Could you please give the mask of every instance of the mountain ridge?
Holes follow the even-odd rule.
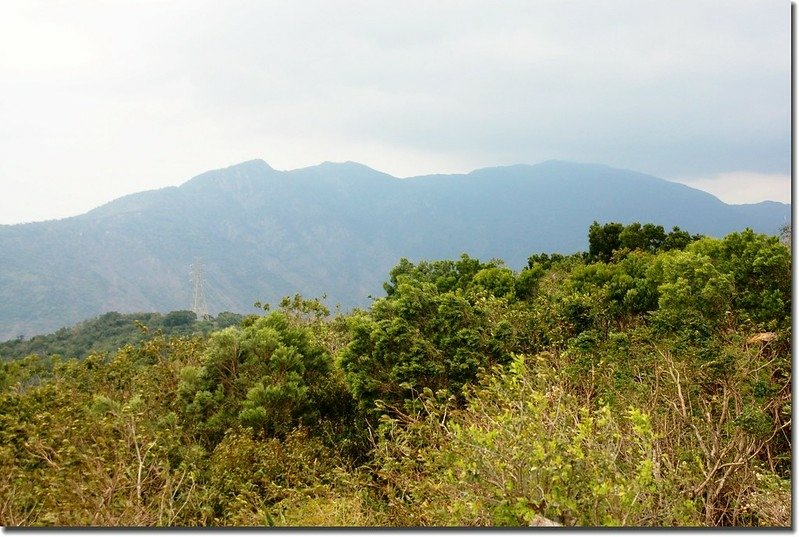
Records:
[[[469,173],[398,178],[355,162],[327,163],[294,170],[276,170],[260,158],[200,174],[178,185],[126,195],[75,217],[0,227],[0,340],[50,331],[111,310],[123,313],[185,309],[191,305],[190,264],[199,256],[205,267],[208,301],[212,310],[247,313],[256,300],[275,302],[285,295],[327,296],[345,308],[367,304],[370,296],[379,296],[389,270],[403,256],[413,260],[455,258],[464,252],[481,259],[502,258],[513,269],[522,269],[529,255],[541,252],[569,253],[587,248],[587,229],[592,221],[651,222],[716,236],[748,227],[774,235],[790,213],[790,206],[776,202],[739,206],[727,205],[708,193],[646,174],[599,165],[558,161],[484,168]]]

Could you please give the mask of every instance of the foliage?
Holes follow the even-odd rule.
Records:
[[[200,440],[207,446],[212,446],[222,439],[228,429],[237,426],[247,427],[257,434],[271,435],[284,434],[300,424],[311,425],[320,419],[340,414],[346,393],[331,374],[332,358],[314,339],[310,329],[292,323],[287,314],[276,311],[246,324],[243,328],[230,327],[210,335],[206,351],[199,366],[187,366],[182,371],[178,394],[184,404],[183,419],[201,431]]]
[[[516,357],[507,370],[496,370],[468,395],[466,407],[444,416],[429,399],[423,406],[428,413],[404,417],[405,425],[394,419],[386,419],[380,452],[383,476],[398,493],[392,505],[401,523],[415,524],[445,523],[449,525],[532,525],[540,516],[563,525],[644,525],[663,522],[653,510],[659,486],[653,463],[653,432],[647,415],[631,407],[616,417],[606,404],[593,410],[583,406],[556,375],[540,369],[547,357],[541,355],[531,368],[524,357]]]
[[[510,350],[524,345],[521,332],[526,321],[524,309],[516,301],[516,290],[519,279],[512,271],[495,263],[484,264],[464,255],[458,263],[437,262],[414,265],[404,259],[391,273],[391,282],[387,284],[388,296],[375,301],[368,313],[354,313],[348,321],[352,339],[340,355],[340,363],[351,391],[362,408],[372,408],[377,400],[398,404],[410,399],[413,391],[425,387],[435,390],[444,389],[457,395],[463,386],[475,379],[479,369],[508,361]]]
[[[633,251],[638,250],[651,253],[685,248],[688,244],[701,238],[701,235],[692,235],[682,230],[677,225],[667,234],[662,226],[651,224],[641,225],[638,221],[626,226],[619,223],[613,222],[602,225],[594,221],[588,231],[589,247],[588,256],[591,260],[609,262],[617,251]]]
[[[720,239],[702,238],[649,225],[596,226],[603,246],[592,254],[534,254],[518,274],[496,260],[485,263],[465,255],[456,261],[400,262],[386,282],[387,295],[365,310],[332,314],[322,300],[287,296],[276,307],[205,334],[189,311],[139,320],[138,339],[123,339],[129,318],[109,313],[92,330],[104,344],[123,336],[119,348],[67,359],[49,352],[0,361],[0,524],[8,526],[521,526],[789,526],[791,522],[792,438],[791,254],[780,240],[745,230]]]
[[[70,328],[63,328],[49,335],[37,335],[29,339],[19,338],[0,343],[0,359],[5,360],[22,358],[31,354],[46,355],[57,355],[70,358],[83,358],[92,353],[113,352],[127,344],[135,344],[145,340],[152,334],[159,332],[169,336],[206,335],[213,331],[240,324],[244,316],[228,312],[219,313],[216,318],[197,320],[194,312],[183,310],[166,313],[147,313],[121,314],[117,312],[108,312],[96,318],[85,321]]]
[[[499,264],[495,262],[483,263],[476,259],[470,257],[463,253],[458,261],[443,260],[430,262],[422,261],[415,265],[406,258],[402,258],[396,266],[389,272],[389,281],[383,285],[388,297],[392,297],[398,290],[400,280],[422,282],[433,284],[438,292],[443,293],[465,288],[481,270],[494,268]]]

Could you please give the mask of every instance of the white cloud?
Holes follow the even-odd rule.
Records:
[[[17,76],[60,75],[64,72],[88,66],[97,59],[97,50],[89,37],[73,26],[32,19],[20,12],[9,8],[0,16],[0,70],[7,74],[12,73]]]
[[[763,201],[776,201],[786,203],[791,203],[791,175],[777,174],[770,174],[742,171],[717,174],[713,176],[701,178],[675,179],[674,181],[708,192],[726,203],[731,204],[757,203]]]
[[[0,223],[76,214],[119,195],[184,181],[199,172],[258,157],[283,170],[330,161],[355,160],[396,175],[462,171],[495,164],[532,163],[551,158],[598,162],[667,177],[711,178],[730,169],[750,170],[757,174],[788,174],[790,163],[790,4],[782,2],[704,0],[579,2],[511,0],[500,4],[478,0],[385,2],[154,0],[7,0],[0,4],[0,126]]]

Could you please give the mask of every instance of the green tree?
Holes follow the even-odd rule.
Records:
[[[184,417],[201,432],[205,440],[213,445],[221,439],[227,429],[240,424],[267,435],[284,434],[297,425],[313,423],[329,412],[332,359],[314,339],[310,329],[292,324],[285,313],[273,312],[266,316],[258,318],[243,328],[230,327],[211,335],[200,367],[188,367],[183,370],[179,392],[184,403]]]
[[[740,314],[749,318],[762,330],[786,329],[791,319],[791,255],[788,249],[778,238],[755,233],[749,228],[742,232],[729,234],[721,240],[705,239],[692,243],[689,250],[709,257],[718,270],[730,276],[734,285],[733,306]]]
[[[662,255],[650,270],[650,277],[658,282],[659,308],[653,318],[673,330],[690,327],[697,329],[705,336],[712,331],[718,329],[725,320],[725,313],[731,309],[734,287],[733,279],[729,275],[719,271],[714,265],[709,256],[688,251],[673,251]]]
[[[197,315],[193,311],[183,310],[173,311],[164,316],[163,323],[163,327],[171,327],[191,324],[197,320]]]
[[[679,226],[674,226],[672,230],[668,234],[663,243],[662,250],[666,251],[669,250],[679,250],[683,249],[692,242],[701,238],[699,235],[692,235],[685,231],[681,230]]]
[[[589,246],[589,257],[594,260],[605,261],[610,261],[614,251],[621,247],[621,234],[624,229],[623,225],[619,223],[610,223],[602,225],[594,221],[589,228],[588,232]]]
[[[480,270],[498,266],[497,262],[483,263],[476,259],[472,258],[466,254],[462,254],[459,260],[455,261],[450,260],[424,261],[414,264],[404,257],[399,262],[390,272],[389,279],[383,286],[389,298],[396,292],[401,277],[420,282],[427,282],[433,284],[439,292],[453,291],[457,289],[465,289]]]
[[[435,390],[445,389],[457,394],[465,384],[475,379],[479,368],[507,360],[509,351],[516,343],[522,321],[511,322],[503,312],[512,309],[517,281],[511,270],[490,264],[486,265],[465,256],[458,263],[448,264],[440,262],[424,263],[417,267],[402,260],[392,275],[391,292],[387,297],[374,302],[369,313],[357,313],[348,320],[352,340],[340,355],[340,362],[352,393],[363,409],[371,409],[378,399],[399,407],[417,391],[425,387]]]

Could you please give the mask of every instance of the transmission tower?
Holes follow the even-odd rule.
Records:
[[[193,282],[194,287],[193,296],[193,303],[192,310],[196,315],[198,319],[204,319],[209,317],[208,307],[205,296],[201,259],[198,257],[192,266]]]

